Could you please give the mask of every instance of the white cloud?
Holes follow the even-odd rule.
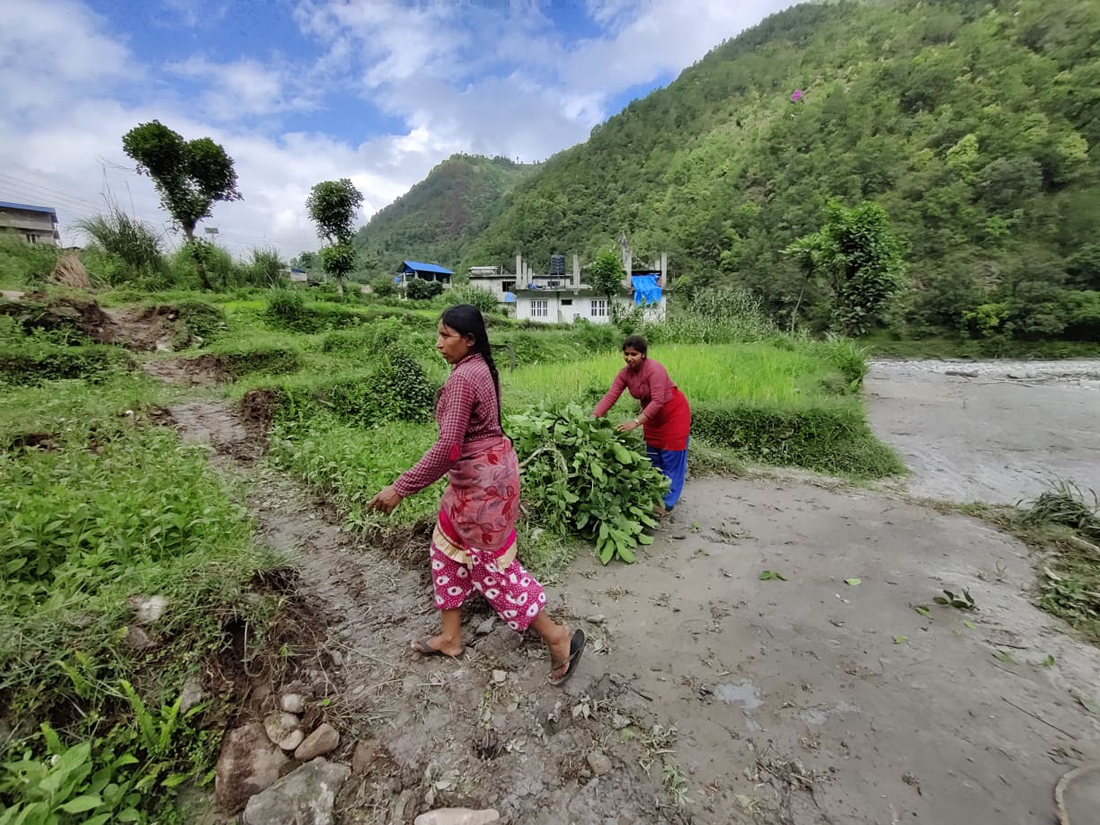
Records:
[[[303,207],[310,187],[319,180],[349,177],[365,192],[364,219],[400,195],[450,153],[463,151],[539,160],[586,137],[591,126],[607,117],[608,100],[625,90],[684,68],[721,40],[786,4],[775,0],[720,4],[697,0],[588,0],[587,13],[603,34],[584,41],[568,43],[534,0],[518,0],[509,4],[407,3],[388,0],[301,0],[292,13],[303,34],[322,46],[325,55],[308,66],[259,52],[244,41],[238,58],[218,61],[201,54],[167,66],[139,65],[121,35],[77,0],[0,0],[0,97],[8,108],[0,123],[0,198],[45,203],[58,208],[67,242],[77,241],[71,222],[98,209],[106,192],[144,219],[163,226],[167,219],[149,179],[136,175],[121,148],[121,136],[134,125],[156,118],[189,138],[206,135],[223,144],[234,159],[244,201],[217,205],[207,224],[220,228],[220,241],[237,253],[268,239],[287,256],[318,244]],[[322,133],[288,132],[279,122],[288,112],[315,111],[311,118],[322,131],[327,94],[351,91],[400,121],[404,128],[358,143]],[[162,0],[187,25],[201,25],[227,8],[226,3]]]
[[[204,111],[211,117],[221,121],[232,121],[242,117],[272,114],[287,111],[303,111],[317,108],[317,103],[306,94],[300,77],[296,77],[290,68],[266,65],[252,58],[243,58],[230,63],[216,63],[196,55],[185,61],[168,64],[167,70],[180,77],[205,83],[207,87],[197,90],[197,97]]]

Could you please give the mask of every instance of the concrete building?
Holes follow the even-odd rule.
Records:
[[[0,201],[0,231],[18,234],[29,243],[48,243],[60,246],[61,242],[56,211],[50,207],[4,202]]]
[[[541,323],[571,323],[579,318],[598,324],[609,323],[612,319],[615,305],[623,312],[629,311],[636,306],[641,306],[647,320],[663,320],[666,312],[666,299],[663,290],[667,280],[667,255],[663,254],[660,261],[652,268],[633,270],[631,258],[624,256],[624,278],[621,291],[611,297],[610,304],[607,296],[596,292],[582,282],[579,256],[573,255],[572,272],[561,275],[538,274],[533,272],[519,254],[516,259],[516,319]]]

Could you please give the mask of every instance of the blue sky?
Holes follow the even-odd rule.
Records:
[[[320,180],[349,176],[365,194],[363,219],[396,198],[453,152],[499,154],[525,161],[539,160],[585,139],[592,128],[636,98],[666,84],[715,45],[790,3],[776,0],[666,0],[494,0],[414,3],[384,0],[5,0],[0,3],[0,98],[8,102],[0,126],[0,199],[56,206],[67,242],[81,242],[71,223],[98,210],[108,197],[171,234],[149,181],[137,175],[121,150],[121,135],[135,124],[156,118],[190,138],[207,134],[222,143],[236,162],[243,202],[217,205],[206,225],[219,227],[223,244],[239,255],[256,245],[272,245],[288,256],[318,244],[302,208],[310,186]]]

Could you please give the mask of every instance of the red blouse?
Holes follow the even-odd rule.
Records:
[[[637,372],[625,366],[617,374],[609,390],[596,406],[593,414],[597,417],[603,417],[618,400],[624,389],[641,402],[643,408],[642,412],[648,419],[644,426],[645,439],[647,444],[658,449],[680,451],[687,448],[687,440],[690,430],[690,409],[685,397],[671,380],[666,370],[659,362],[646,358]]]
[[[456,364],[441,391],[436,404],[436,416],[440,432],[436,442],[413,467],[395,481],[394,488],[403,497],[408,497],[426,488],[449,472],[461,455],[464,444],[482,439],[504,436],[500,424],[497,392],[487,364],[480,355],[472,354]]]

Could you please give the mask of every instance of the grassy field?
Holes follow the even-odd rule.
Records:
[[[255,543],[242,484],[215,473],[202,450],[183,444],[172,429],[160,425],[162,408],[187,397],[239,398],[261,389],[273,400],[268,464],[298,477],[338,506],[350,530],[399,532],[433,518],[438,489],[408,500],[389,521],[364,511],[371,496],[417,459],[436,437],[431,406],[448,369],[432,348],[439,308],[308,300],[292,294],[244,289],[216,296],[182,292],[142,296],[142,305],[177,307],[177,352],[136,352],[92,342],[76,328],[54,328],[15,310],[0,318],[0,722],[11,728],[0,767],[0,801],[12,810],[29,806],[64,825],[84,821],[173,821],[176,789],[206,783],[236,687],[209,677],[232,644],[227,627],[247,625],[261,650],[285,602],[256,583],[284,562]],[[859,478],[900,471],[897,460],[869,433],[858,394],[864,366],[862,353],[848,342],[770,337],[756,340],[699,345],[668,342],[652,349],[690,399],[696,420],[692,472],[751,462],[797,465]],[[500,318],[493,325],[507,413],[513,415],[577,404],[590,409],[619,369],[618,332],[607,328],[532,330]],[[565,514],[551,526],[532,517],[519,524],[525,563],[549,578],[565,569],[580,547],[568,500],[541,507],[542,484],[531,486],[532,512]],[[138,369],[142,362],[192,360],[221,383],[196,387],[170,386]],[[630,464],[643,448],[639,435],[613,436],[609,423],[591,430],[591,440]],[[168,604],[161,620],[134,631],[134,602],[160,594]],[[208,699],[184,715],[177,702],[185,682],[201,677]],[[122,313],[138,296],[116,291],[96,297]],[[610,418],[626,418],[634,403],[625,398]],[[74,294],[49,288],[44,304]],[[550,460],[538,469],[550,480],[556,464]],[[585,496],[599,493],[599,484],[588,478]]]

